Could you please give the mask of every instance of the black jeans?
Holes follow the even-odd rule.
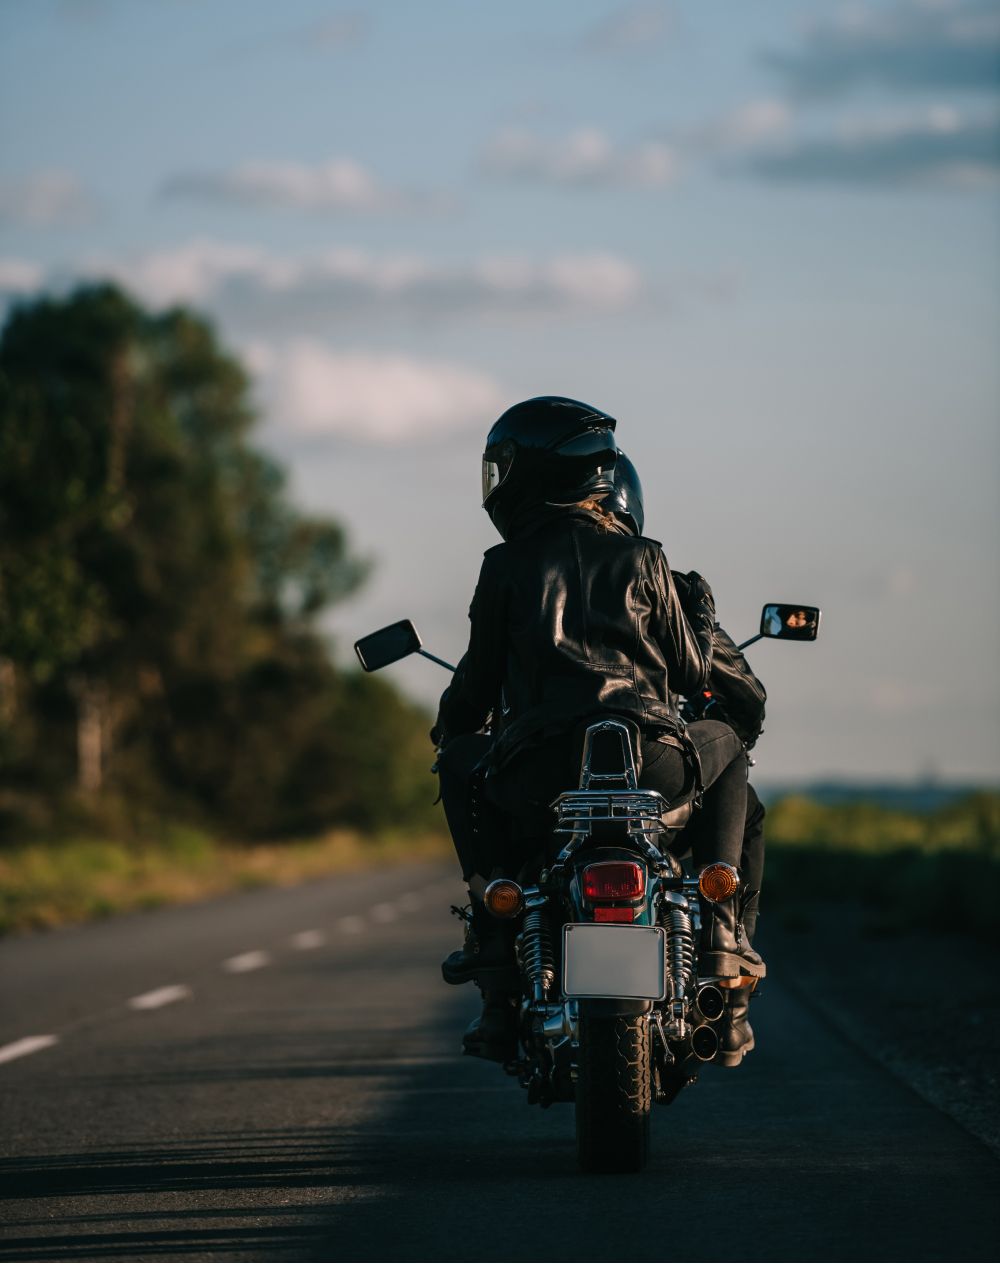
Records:
[[[553,739],[543,747],[524,752],[498,773],[483,782],[474,771],[489,751],[490,738],[473,733],[452,739],[440,754],[438,764],[443,805],[465,879],[477,873],[487,877],[496,866],[515,871],[527,850],[520,840],[536,840],[543,836],[551,819],[548,806],[560,792],[578,786],[579,770],[571,736]],[[722,859],[742,869],[744,837],[749,823],[745,758],[738,738],[729,726],[717,721],[698,721],[687,728],[700,756],[704,798],[687,831],[696,865]],[[642,787],[657,790],[670,802],[690,793],[694,786],[686,759],[676,747],[654,740],[643,740]],[[515,828],[511,832],[506,825],[513,818]]]
[[[489,751],[493,738],[476,733],[463,735],[451,739],[439,754],[437,762],[441,799],[464,879],[468,881],[476,872],[487,878],[495,866],[502,863],[505,829],[492,804],[485,801],[480,779],[473,774],[476,767]]]
[[[692,851],[697,866],[720,860],[739,866],[747,812],[747,766],[742,744],[730,726],[718,721],[698,721],[688,726],[688,733],[700,756],[704,804],[696,813],[700,827],[692,837]],[[502,811],[513,817],[521,837],[537,838],[544,833],[550,817],[548,806],[561,791],[575,788],[579,782],[579,765],[571,736],[552,738],[545,746],[523,752],[485,783],[488,797]],[[643,766],[639,786],[658,791],[669,803],[693,792],[693,780],[687,759],[677,747],[661,741],[644,739],[642,745]]]

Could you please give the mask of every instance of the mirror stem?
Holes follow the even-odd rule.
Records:
[[[736,648],[741,651],[752,644],[761,639],[763,639],[763,633],[758,633],[758,634],[741,643]]]
[[[455,672],[456,668],[444,660],[434,655],[420,647],[416,652],[422,656],[432,661],[453,673]]]

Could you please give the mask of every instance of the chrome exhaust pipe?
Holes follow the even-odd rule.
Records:
[[[706,1023],[694,1029],[691,1039],[692,1052],[697,1059],[704,1062],[712,1060],[719,1051],[719,1038],[715,1030]]]
[[[701,988],[697,995],[697,1002],[698,1008],[704,1018],[711,1022],[720,1018],[725,1010],[725,1000],[720,989],[712,983]]]

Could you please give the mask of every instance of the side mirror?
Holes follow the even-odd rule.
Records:
[[[763,607],[760,626],[760,637],[801,641],[813,641],[817,638],[821,615],[820,609],[816,607],[789,604],[769,603]]]
[[[367,672],[376,671],[414,653],[420,652],[422,643],[419,635],[411,620],[401,620],[358,640],[354,645],[361,667]]]

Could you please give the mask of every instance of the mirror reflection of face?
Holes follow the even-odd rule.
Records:
[[[789,628],[796,629],[805,627],[809,624],[809,620],[806,611],[802,610],[798,610],[790,612],[786,619],[786,624]]]

